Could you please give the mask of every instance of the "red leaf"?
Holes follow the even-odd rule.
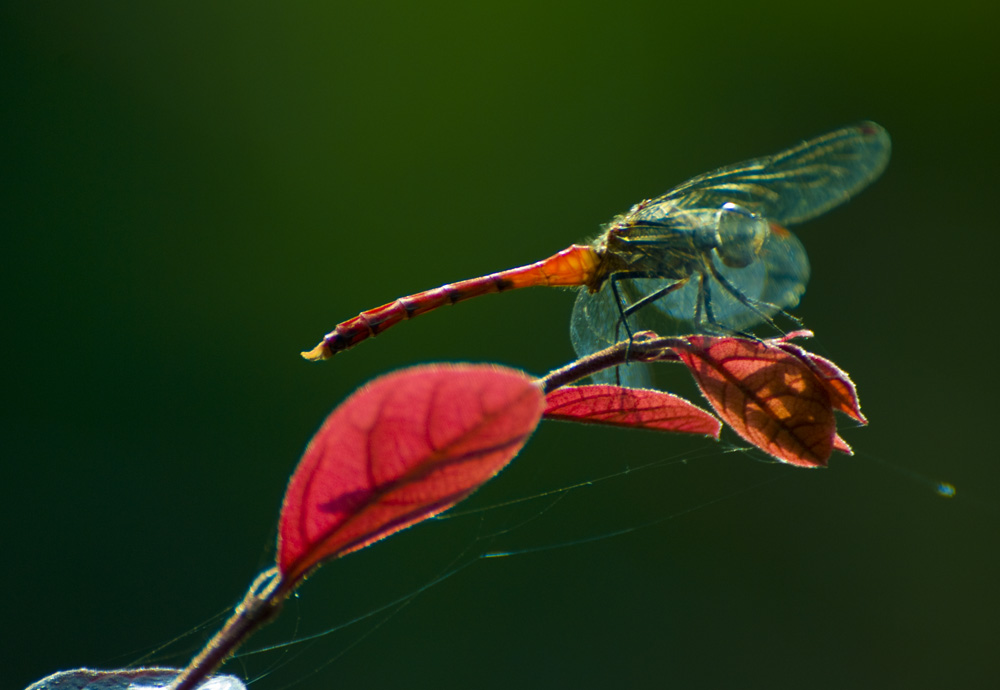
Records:
[[[525,373],[491,366],[455,365],[418,367],[381,377],[352,395],[329,416],[309,445],[290,482],[283,504],[279,526],[278,565],[286,580],[296,581],[324,560],[342,556],[453,506],[502,469],[518,452],[537,425],[545,405],[541,390]]]
[[[549,419],[659,430],[712,436],[718,440],[722,423],[710,413],[677,396],[656,390],[624,388],[610,385],[591,385],[559,388],[545,396],[547,404],[544,416]]]
[[[861,416],[851,380],[832,364],[784,341],[762,342],[748,339],[694,336],[686,338],[687,346],[674,347],[680,358],[690,369],[703,393],[717,413],[744,439],[783,462],[806,467],[825,466],[833,448],[847,453],[851,450],[836,433],[834,408]]]
[[[787,342],[787,337],[793,337],[801,332],[790,334],[781,340],[778,346],[785,351],[798,357],[811,367],[829,394],[834,408],[846,414],[862,424],[867,424],[867,420],[861,412],[856,390],[852,381],[848,375],[831,361],[807,351],[797,345]]]
[[[849,455],[853,455],[853,449],[840,437],[838,433],[834,438],[833,443],[833,449],[845,454]]]

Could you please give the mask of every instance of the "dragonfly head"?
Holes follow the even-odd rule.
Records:
[[[723,264],[732,268],[743,268],[752,264],[756,259],[769,232],[768,222],[761,216],[730,202],[725,204],[718,212],[716,227],[718,242],[715,248]]]

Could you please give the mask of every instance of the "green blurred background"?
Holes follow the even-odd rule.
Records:
[[[419,319],[322,366],[297,357],[338,321],[406,293],[536,260],[599,232],[599,225],[637,201],[717,166],[772,152],[848,122],[874,118],[893,135],[894,157],[884,178],[853,202],[796,230],[813,260],[813,278],[798,314],[819,336],[809,346],[852,372],[871,426],[842,430],[859,455],[836,456],[828,471],[794,470],[710,441],[545,423],[518,460],[469,504],[479,508],[616,473],[622,476],[551,497],[422,525],[321,570],[249,649],[317,632],[383,606],[460,567],[454,576],[393,609],[312,642],[231,663],[261,688],[395,687],[996,688],[1000,513],[995,390],[998,113],[995,4],[957,2],[926,9],[869,3],[451,3],[6,3],[0,9],[0,174],[4,317],[2,685],[13,689],[60,668],[123,666],[233,604],[273,555],[274,525],[287,476],[322,417],[349,392],[378,373],[432,359],[502,362],[540,374],[569,360],[570,292],[539,289],[488,297]],[[181,666],[219,621],[153,657]],[[958,497],[943,500],[924,477],[954,482]],[[531,550],[514,558],[476,559],[491,550]]]

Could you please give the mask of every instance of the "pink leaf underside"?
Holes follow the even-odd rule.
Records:
[[[611,385],[590,385],[559,388],[547,395],[544,417],[550,419],[703,435],[719,438],[721,423],[714,415],[673,394],[654,390],[624,388]]]
[[[356,392],[332,412],[312,440],[290,481],[280,517],[278,564],[286,579],[299,579],[323,560],[339,557],[452,507],[501,470],[518,452],[537,425],[545,405],[541,390],[525,373],[493,366],[461,365],[434,365],[413,368],[381,377]]]

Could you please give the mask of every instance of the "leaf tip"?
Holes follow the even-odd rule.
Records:
[[[834,438],[832,447],[833,449],[850,456],[853,456],[853,448],[837,433]]]

